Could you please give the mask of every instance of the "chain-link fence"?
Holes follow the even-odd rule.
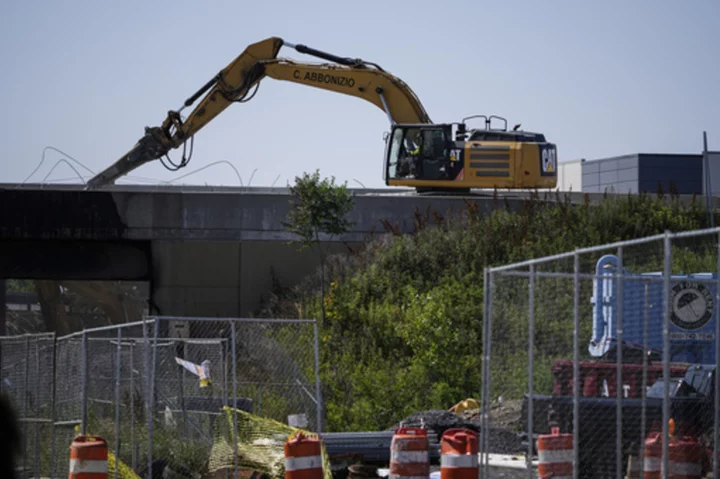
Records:
[[[197,461],[210,455],[213,471],[232,468],[245,459],[242,451],[223,448],[218,445],[228,432],[234,438],[252,435],[255,441],[268,441],[279,424],[320,432],[322,428],[322,401],[319,384],[318,333],[315,320],[220,318],[153,317],[154,322],[152,351],[150,361],[151,398],[157,415],[162,415],[162,421],[154,421],[151,441],[160,442],[182,435],[185,449],[192,448],[197,454],[188,454],[178,465],[197,471]],[[252,423],[251,416],[265,418],[276,423]],[[178,454],[176,446],[158,454]],[[156,443],[152,455],[160,459],[156,452],[163,449]],[[282,449],[282,441],[275,445],[275,454]],[[229,415],[225,406],[232,408]]]
[[[56,467],[52,474],[58,474],[68,470],[67,446],[78,433],[102,436],[108,442],[113,464],[118,460],[117,464],[137,470],[147,456],[148,443],[146,407],[148,383],[147,359],[151,349],[152,320],[90,329],[57,338],[56,368],[55,433],[53,444]],[[127,477],[119,467],[117,477]]]
[[[0,390],[10,398],[19,417],[24,441],[20,463],[21,477],[67,477],[70,443],[79,434],[102,436],[108,442],[110,477],[129,479],[154,476],[167,466],[176,471],[215,472],[244,465],[269,473],[282,475],[282,446],[289,435],[298,430],[322,431],[322,400],[320,396],[317,327],[315,320],[184,318],[151,317],[138,322],[88,329],[64,336],[41,334],[0,337]]]
[[[487,451],[488,432],[492,427],[487,412],[504,399],[522,399],[523,430],[527,440],[528,477],[534,477],[531,461],[569,463],[575,478],[642,477],[644,471],[662,471],[663,476],[684,469],[689,477],[718,477],[717,455],[720,384],[714,380],[720,352],[718,311],[720,307],[720,257],[720,229],[684,233],[670,234],[595,247],[486,270],[486,316],[484,336],[483,432],[480,451]],[[559,433],[572,435],[572,450],[538,450],[538,437]],[[488,454],[481,454],[482,468],[487,468]]]
[[[15,410],[20,423],[20,430],[24,439],[21,448],[22,456],[18,465],[25,473],[30,473],[37,477],[43,470],[49,470],[50,455],[45,453],[42,440],[52,431],[52,400],[53,394],[54,334],[24,334],[24,335],[0,337],[0,392],[9,398]]]

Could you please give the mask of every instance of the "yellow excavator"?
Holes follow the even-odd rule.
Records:
[[[358,97],[375,105],[387,114],[391,126],[386,138],[384,180],[388,186],[414,187],[418,191],[451,191],[466,192],[473,188],[521,189],[555,188],[557,180],[557,145],[546,141],[544,134],[521,131],[518,125],[508,132],[506,119],[496,116],[477,115],[465,118],[459,123],[434,124],[417,97],[405,83],[376,64],[358,59],[340,57],[305,46],[291,44],[278,37],[271,37],[247,47],[240,55],[189,98],[179,110],[170,112],[160,127],[146,127],[145,134],[132,149],[112,165],[88,181],[87,188],[93,189],[112,184],[115,180],[147,162],[160,159],[165,167],[174,171],[187,165],[192,153],[194,135],[233,103],[247,102],[254,96],[261,81],[265,76]],[[278,53],[283,45],[332,63],[313,64],[278,58]],[[484,118],[484,128],[468,129],[466,121],[475,118]],[[183,150],[182,159],[176,163],[170,160],[168,152],[181,146]],[[181,112],[204,96],[187,118],[182,119]],[[502,120],[503,128],[492,128],[492,120]]]

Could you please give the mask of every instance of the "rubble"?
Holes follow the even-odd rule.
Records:
[[[521,401],[505,401],[501,404],[493,403],[490,409],[490,425],[488,439],[488,449],[489,453],[506,454],[515,454],[527,452],[527,447],[517,432],[521,419]],[[439,439],[446,430],[453,428],[467,428],[480,434],[482,418],[479,409],[470,409],[457,414],[447,410],[430,410],[414,413],[387,430],[392,430],[402,425],[408,427],[418,427],[423,426],[430,432],[436,433]]]
[[[433,432],[440,438],[445,431],[452,428],[467,428],[479,433],[479,420],[474,423],[446,410],[429,410],[415,413],[402,420],[401,422],[392,426],[389,431],[401,426],[408,427],[425,427],[428,431]]]

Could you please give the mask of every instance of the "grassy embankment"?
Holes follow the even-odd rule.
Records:
[[[682,231],[708,227],[708,219],[700,200],[686,206],[674,198],[652,195],[607,198],[599,203],[573,206],[559,196],[545,204],[539,196],[525,202],[520,211],[511,211],[498,201],[491,215],[480,215],[472,207],[445,218],[435,213],[418,215],[416,233],[371,240],[349,257],[334,257],[328,266],[328,292],[322,299],[316,278],[309,278],[302,286],[277,289],[261,314],[276,317],[321,317],[320,301],[324,299],[328,314],[320,329],[321,367],[328,430],[383,430],[415,411],[435,408],[446,409],[465,397],[480,397],[483,318],[483,268],[569,251],[582,247],[648,236],[669,230]],[[527,278],[499,279],[494,297],[495,316],[504,319],[493,326],[493,396],[503,394],[508,399],[522,397],[527,385]],[[556,358],[572,359],[573,308],[572,279],[537,280],[536,290],[535,391],[549,394],[552,381],[550,366]],[[634,272],[662,270],[662,243],[627,249],[625,262]],[[713,247],[705,245],[698,261],[699,241],[689,243],[691,254],[679,254],[673,262],[673,270],[715,270]],[[590,298],[592,282],[582,282],[582,313],[581,349],[584,353],[590,336]],[[600,255],[583,257],[583,271],[590,273]],[[572,259],[554,267],[571,274],[573,270]]]

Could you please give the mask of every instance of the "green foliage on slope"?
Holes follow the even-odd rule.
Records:
[[[413,412],[434,408],[446,409],[466,397],[480,397],[484,291],[483,268],[570,251],[576,248],[659,234],[666,230],[682,231],[707,227],[707,216],[699,201],[685,206],[676,200],[646,195],[610,199],[574,206],[560,197],[545,201],[537,195],[513,212],[498,201],[490,214],[481,213],[470,203],[466,210],[442,217],[435,213],[418,214],[416,233],[408,235],[391,234],[368,242],[349,257],[335,257],[328,263],[327,279],[330,285],[323,299],[315,278],[296,288],[278,293],[262,314],[287,317],[291,311],[304,317],[320,317],[321,299],[325,301],[326,319],[320,327],[321,376],[327,413],[326,430],[371,430],[387,428]],[[521,397],[527,385],[527,308],[527,289],[516,291],[510,282],[494,297],[504,299],[504,323],[493,327],[493,379],[493,394]],[[556,358],[572,359],[572,279],[542,281],[537,290],[556,295],[552,310],[538,306],[535,348],[535,391],[549,393],[553,382],[549,369]],[[628,264],[644,268],[634,272],[662,269],[662,258],[655,245],[646,247],[646,254],[628,254]],[[701,266],[695,255],[685,255],[685,264],[692,267]],[[589,339],[590,323],[583,324],[582,340]],[[582,284],[584,298],[593,285],[589,281]],[[589,301],[583,299],[583,315],[589,314]],[[563,264],[564,271],[572,273],[572,260]],[[593,268],[598,257],[583,268]],[[394,227],[388,222],[386,229],[391,233]],[[528,284],[526,279],[514,284]]]

